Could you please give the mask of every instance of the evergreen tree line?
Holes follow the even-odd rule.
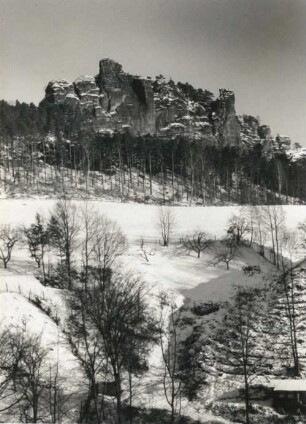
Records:
[[[179,135],[173,138],[150,135],[140,136],[133,135],[128,132],[97,133],[92,123],[92,117],[89,112],[63,105],[53,105],[43,102],[38,108],[32,104],[18,103],[13,107],[2,101],[0,105],[1,163],[6,171],[11,172],[18,182],[21,173],[26,175],[27,184],[33,185],[37,183],[35,175],[39,166],[46,164],[52,165],[61,173],[64,168],[77,171],[82,171],[88,176],[90,172],[97,171],[101,180],[106,173],[117,174],[119,189],[123,192],[123,185],[130,181],[131,185],[136,184],[132,180],[132,170],[138,172],[137,187],[145,186],[145,178],[150,182],[148,195],[152,196],[153,179],[164,187],[168,184],[172,189],[172,201],[178,200],[185,194],[188,200],[207,204],[210,198],[218,199],[221,203],[232,202],[243,204],[258,204],[291,203],[291,198],[295,198],[297,202],[306,201],[306,160],[293,161],[284,151],[267,156],[263,145],[257,144],[249,148],[217,145],[208,137],[196,141]],[[91,122],[85,128],[83,122]]]

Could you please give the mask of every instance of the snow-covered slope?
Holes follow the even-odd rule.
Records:
[[[180,250],[175,246],[165,249],[157,244],[150,244],[149,262],[145,261],[139,254],[139,248],[137,243],[131,243],[131,247],[125,256],[120,259],[118,266],[125,266],[140,274],[148,289],[148,296],[153,307],[157,302],[157,297],[162,290],[169,293],[176,301],[179,306],[187,296],[196,301],[207,300],[223,300],[227,298],[233,284],[244,283],[241,267],[247,264],[256,262],[257,255],[249,249],[243,251],[227,272],[223,265],[212,266],[213,250],[199,259]],[[34,264],[30,267],[26,249],[20,248],[8,270],[1,272],[0,295],[0,328],[6,328],[26,325],[27,330],[32,334],[40,334],[42,342],[45,346],[52,348],[50,361],[59,359],[61,373],[67,380],[67,385],[70,389],[75,388],[77,379],[80,390],[81,372],[75,359],[65,344],[60,325],[56,325],[52,319],[30,302],[38,296],[44,304],[51,307],[52,316],[58,316],[63,323],[65,314],[63,293],[59,290],[42,286],[34,276],[35,272]],[[158,346],[152,350],[150,357],[150,370],[139,382],[141,389],[134,401],[140,405],[150,407],[168,407],[164,398],[161,377],[161,353]],[[196,419],[200,410],[202,418],[213,419],[205,410],[204,404],[198,403],[192,403],[184,399],[182,404],[184,413]],[[265,272],[270,272],[271,265],[263,261]],[[253,284],[259,283],[258,279],[254,279]]]
[[[178,305],[205,302],[225,302],[232,292],[233,286],[237,284],[255,287],[260,287],[266,279],[276,272],[275,268],[251,249],[244,247],[239,249],[239,255],[231,262],[229,272],[224,264],[213,266],[214,248],[204,253],[199,260],[194,254],[184,251],[176,244],[164,249],[159,243],[159,235],[156,225],[158,206],[91,201],[90,205],[95,205],[99,210],[118,222],[129,238],[129,248],[126,254],[117,261],[116,265],[119,269],[124,266],[140,274],[148,290],[148,297],[153,307],[157,304],[157,297],[161,291],[166,291],[175,299]],[[65,317],[65,299],[63,291],[48,287],[43,287],[36,277],[35,263],[30,259],[26,246],[18,245],[7,270],[1,269],[0,290],[0,327],[5,328],[26,325],[27,331],[41,335],[43,344],[52,348],[50,361],[59,358],[61,372],[66,378],[69,389],[75,389],[78,381],[77,390],[82,392],[80,368],[65,343],[61,327]],[[174,207],[172,209],[176,216],[176,238],[183,232],[199,229],[205,230],[218,238],[222,237],[225,233],[228,219],[240,209],[235,207],[205,208],[190,207],[186,208]],[[1,218],[2,223],[23,224],[28,225],[34,221],[36,211],[47,214],[54,204],[55,200],[17,199],[15,200],[0,200]],[[159,347],[155,347],[150,354],[150,371],[138,382],[141,389],[135,399],[135,404],[153,407],[167,407],[164,397],[160,377],[160,368],[161,354]],[[182,405],[184,413],[196,419],[200,416],[204,422],[209,422],[211,416],[207,412],[203,401],[197,402],[188,402],[184,400]],[[306,206],[285,206],[287,224],[292,230],[306,215]],[[244,265],[260,265],[261,272],[250,277],[241,272]],[[50,307],[52,312],[50,317],[32,303],[38,297],[46,307]],[[143,236],[148,253],[149,263],[142,257],[139,247],[139,240]],[[205,400],[210,399],[219,392],[222,382],[213,391],[205,392]],[[79,209],[82,202],[75,201]],[[59,318],[59,325],[53,320]]]

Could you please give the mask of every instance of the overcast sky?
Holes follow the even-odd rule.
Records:
[[[306,0],[0,0],[0,98],[38,103],[42,99],[47,81],[56,78],[64,78],[72,81],[81,74],[95,75],[98,71],[98,60],[107,56],[121,63],[125,71],[144,76],[154,76],[160,73],[177,81],[188,81],[194,86],[208,89],[217,95],[219,87],[230,88],[236,92],[236,112],[261,116],[261,122],[270,125],[274,134],[287,134],[295,141],[305,145],[306,63]]]

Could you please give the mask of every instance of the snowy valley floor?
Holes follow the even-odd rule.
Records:
[[[129,240],[129,250],[115,265],[119,268],[124,267],[132,270],[140,275],[148,290],[148,297],[154,309],[160,291],[168,292],[181,305],[187,298],[191,301],[225,301],[229,296],[234,284],[260,286],[264,281],[264,276],[268,276],[275,271],[274,267],[251,249],[244,247],[239,250],[239,254],[230,265],[230,270],[226,271],[226,264],[212,265],[213,252],[204,253],[202,257],[198,259],[195,254],[189,254],[177,245],[164,248],[159,245],[159,236],[156,225],[157,206],[103,202],[92,202],[103,212],[119,223]],[[72,391],[76,388],[79,395],[86,390],[79,367],[64,341],[62,331],[52,318],[36,307],[31,301],[37,297],[52,310],[52,316],[64,321],[65,311],[65,303],[62,290],[42,286],[36,277],[37,270],[25,246],[18,245],[6,271],[1,267],[0,292],[0,327],[26,326],[26,331],[41,335],[42,344],[53,348],[50,360],[59,360],[61,373],[66,380],[67,389]],[[177,220],[176,233],[177,237],[185,232],[197,229],[208,231],[218,239],[225,234],[227,220],[240,208],[236,207],[210,207],[206,208],[192,207],[173,207]],[[137,383],[137,394],[134,402],[141,406],[163,408],[167,407],[162,388],[160,374],[161,352],[157,345],[150,354],[150,370]],[[21,224],[28,225],[33,222],[36,212],[46,213],[54,204],[55,200],[31,200],[27,199],[11,200],[0,200],[1,223]],[[202,423],[209,423],[214,418],[205,409],[202,402],[182,402],[182,413],[196,419],[200,419]],[[286,222],[289,228],[293,228],[306,217],[306,206],[289,206],[284,208],[286,212]],[[243,265],[260,265],[261,273],[247,278],[242,271]],[[149,263],[140,254],[139,241],[142,236],[147,241]],[[205,394],[205,400],[209,401],[210,397],[215,398],[220,394],[211,390]],[[71,414],[75,420],[79,405],[77,396]],[[7,416],[0,416],[0,421],[8,420]],[[227,423],[222,418],[213,422]]]

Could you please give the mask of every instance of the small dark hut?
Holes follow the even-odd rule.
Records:
[[[306,413],[306,380],[298,379],[286,379],[273,381],[273,404],[274,408],[280,410],[282,409],[286,412],[294,413],[301,412]]]

